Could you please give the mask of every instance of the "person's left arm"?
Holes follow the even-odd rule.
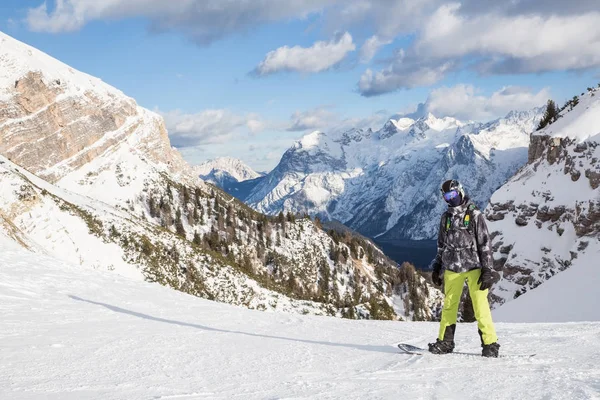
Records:
[[[487,226],[485,216],[481,211],[477,210],[474,214],[475,220],[475,235],[477,250],[482,268],[493,270],[493,261],[491,245],[491,238]]]

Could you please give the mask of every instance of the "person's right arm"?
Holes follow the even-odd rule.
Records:
[[[440,273],[442,268],[442,256],[444,245],[445,223],[445,212],[441,218],[438,234],[437,245],[437,251],[435,259],[432,261],[431,266],[433,271],[432,274],[432,279],[435,285],[441,286],[442,282],[442,278]]]

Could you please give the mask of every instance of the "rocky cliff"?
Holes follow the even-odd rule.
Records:
[[[547,128],[533,134],[529,150],[528,163],[505,185],[494,194],[486,211],[494,241],[495,263],[499,281],[492,293],[493,300],[498,304],[514,299],[533,289],[567,268],[576,268],[582,255],[598,250],[600,234],[600,103],[597,90],[592,90],[582,97],[577,106],[563,110],[559,119]]]

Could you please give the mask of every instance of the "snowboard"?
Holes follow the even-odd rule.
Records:
[[[405,354],[418,355],[432,354],[426,349],[415,346],[409,344],[401,343],[397,345],[400,350]],[[500,354],[498,358],[529,358],[534,356],[537,354]],[[473,356],[477,356],[481,357],[481,353],[459,352],[447,353],[451,355]]]

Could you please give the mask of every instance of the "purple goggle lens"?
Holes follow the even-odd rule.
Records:
[[[452,199],[458,196],[459,196],[459,192],[456,190],[452,190],[452,191],[444,193],[443,196],[446,201],[450,201]]]

